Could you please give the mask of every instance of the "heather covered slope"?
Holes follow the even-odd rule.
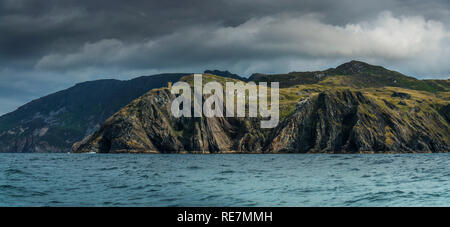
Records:
[[[166,88],[156,89],[135,100],[108,119],[99,130],[73,146],[74,152],[92,152],[107,153],[130,152],[155,153],[225,153],[234,152],[267,153],[291,152],[300,153],[345,153],[368,152],[384,153],[389,152],[448,152],[450,148],[450,128],[448,118],[448,112],[450,104],[448,91],[434,93],[388,86],[358,89],[353,86],[341,86],[325,83],[294,85],[280,90],[281,121],[277,128],[271,129],[260,129],[260,118],[174,118],[170,113],[171,102],[174,98]],[[230,79],[205,74],[204,81],[216,80],[222,83]],[[193,77],[186,77],[181,80],[190,82]]]
[[[351,61],[334,68],[323,71],[307,72],[293,72],[286,74],[275,74],[271,75],[261,74],[254,74],[248,79],[255,82],[264,81],[268,82],[272,81],[276,81],[280,82],[280,87],[286,88],[296,84],[325,84],[331,86],[344,86],[357,88],[376,87],[383,87],[387,86],[398,87],[431,92],[441,92],[450,91],[450,80],[419,80],[415,78],[404,75],[398,72],[386,69],[384,67],[371,65],[360,61]]]

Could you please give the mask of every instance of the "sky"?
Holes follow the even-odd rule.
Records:
[[[382,66],[419,78],[432,78],[445,79],[450,78],[450,0],[357,0],[276,0],[194,0],[172,1],[150,0],[0,0],[0,115],[10,112],[29,101],[84,81],[111,78],[124,80],[139,76],[170,72],[202,72],[207,69],[228,70],[246,77],[254,73],[285,73],[293,71],[322,70],[339,65],[350,60],[359,60]]]

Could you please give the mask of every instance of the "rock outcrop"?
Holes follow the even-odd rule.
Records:
[[[442,111],[429,106],[416,107],[424,109],[394,109],[388,106],[381,100],[375,99],[359,91],[347,89],[338,89],[320,92],[303,99],[298,102],[291,114],[283,118],[279,125],[273,129],[260,129],[259,118],[174,118],[170,113],[171,101],[175,98],[167,88],[153,90],[137,99],[108,119],[98,131],[73,146],[73,152],[119,153],[124,152],[155,153],[228,153],[233,152],[256,153],[318,153],[397,152],[448,152],[450,147],[450,128],[446,116]]]
[[[275,152],[279,151],[288,152],[319,152],[342,153],[369,152],[449,152],[450,128],[436,110],[430,110],[425,113],[420,111],[408,112],[398,111],[373,100],[359,91],[339,90],[334,92],[323,92],[297,108],[293,115],[286,119],[280,127],[272,134],[273,138],[270,142],[267,151]]]
[[[120,153],[124,152],[155,153],[183,153],[187,152],[194,153],[233,152],[249,151],[262,152],[265,140],[263,133],[255,126],[259,126],[258,121],[247,118],[240,119],[236,118],[174,118],[170,112],[171,101],[176,97],[166,88],[154,90],[134,101],[107,120],[100,130],[73,146],[74,152]]]

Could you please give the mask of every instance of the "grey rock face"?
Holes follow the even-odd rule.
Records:
[[[276,128],[263,130],[259,128],[259,118],[174,118],[170,113],[170,103],[175,97],[166,89],[156,89],[137,99],[107,120],[99,130],[72,147],[75,152],[117,153],[122,152],[163,153],[226,153],[230,152],[271,153],[291,152],[298,153],[313,153],[400,152],[448,152],[450,129],[448,124],[438,111],[432,111],[426,114],[420,112],[410,113],[406,116],[396,110],[376,102],[360,92],[347,90],[326,91],[298,103],[293,113],[284,119]]]

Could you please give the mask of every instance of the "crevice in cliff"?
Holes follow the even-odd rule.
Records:
[[[358,106],[353,106],[350,112],[343,117],[342,122],[342,128],[340,134],[341,135],[337,137],[335,141],[335,150],[338,151],[346,150],[351,151],[355,151],[358,149],[355,142],[353,137],[351,137],[353,130],[355,126],[358,121],[358,113],[357,115]]]
[[[101,140],[100,139],[99,148],[100,153],[109,153],[111,150],[111,145],[112,147],[111,140],[108,139],[103,136]]]

